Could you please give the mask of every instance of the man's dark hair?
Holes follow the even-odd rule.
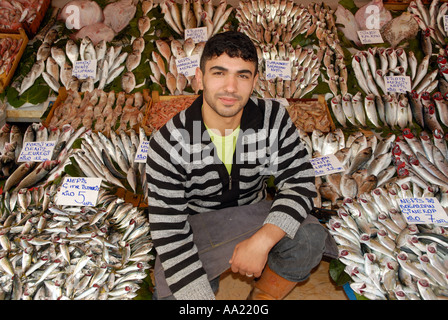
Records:
[[[243,33],[235,31],[226,31],[228,32],[219,33],[210,38],[206,43],[200,60],[200,68],[202,72],[205,72],[205,65],[207,61],[215,57],[218,57],[225,53],[232,58],[238,58],[255,63],[255,75],[258,71],[258,62],[257,51],[251,39]]]

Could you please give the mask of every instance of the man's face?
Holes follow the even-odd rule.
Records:
[[[207,61],[205,65],[205,70],[204,74],[199,68],[196,71],[196,77],[198,80],[199,86],[203,91],[204,103],[204,107],[210,107],[218,116],[227,118],[241,115],[243,109],[252,93],[258,77],[255,72],[255,63],[238,58],[231,58],[225,53],[218,57],[215,57]]]

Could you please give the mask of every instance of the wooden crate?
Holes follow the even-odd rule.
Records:
[[[32,39],[37,32],[47,11],[50,6],[51,2],[51,0],[43,0],[43,4],[38,12],[36,12],[36,16],[33,21],[32,23],[24,22],[16,25],[20,25],[20,28],[23,28],[30,39]],[[8,29],[2,28],[1,30],[0,28],[0,33],[11,33],[18,32],[17,28],[12,29]]]
[[[143,122],[144,126],[143,127],[148,135],[152,134],[154,129],[148,124],[148,119],[152,111],[152,108],[153,104],[162,101],[167,101],[182,98],[196,98],[200,96],[198,95],[178,95],[174,96],[174,95],[161,96],[158,91],[153,91],[151,94],[151,103],[149,103],[146,112]]]
[[[34,36],[37,32],[43,20],[50,5],[51,1],[52,0],[43,0],[43,3],[40,9],[36,14],[36,16],[32,23],[30,24],[26,22],[22,23],[25,30],[29,37],[29,38],[33,38]]]
[[[389,0],[383,0],[384,7],[389,10],[403,11],[406,10],[412,0],[405,0],[399,1],[393,0],[387,1]],[[429,6],[432,1],[433,0],[422,0],[422,2],[425,6],[429,7]],[[439,0],[439,3],[448,2],[448,0]]]
[[[0,93],[2,93],[9,84],[19,63],[25,49],[28,43],[28,38],[24,30],[22,29],[21,29],[16,32],[6,33],[2,33],[0,34],[0,38],[4,38],[23,39],[22,44],[14,60],[14,62],[11,68],[8,73],[9,74],[4,74],[0,75]]]
[[[48,127],[53,116],[55,109],[64,102],[68,95],[65,87],[61,86],[59,89],[58,94],[58,96],[56,100],[53,104],[45,119],[42,122],[42,124],[46,127]]]

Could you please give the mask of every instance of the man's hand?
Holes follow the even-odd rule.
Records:
[[[253,276],[260,277],[267,261],[268,255],[273,246],[285,236],[285,232],[277,226],[270,224],[266,224],[256,232],[253,236],[237,244],[235,247],[232,257],[229,262],[231,265],[231,270],[236,273],[238,272],[243,275],[250,277]]]

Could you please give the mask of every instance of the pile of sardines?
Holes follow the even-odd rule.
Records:
[[[0,299],[54,300],[59,299],[84,300],[103,299],[131,299],[135,297],[150,269],[150,262],[154,259],[149,231],[149,222],[142,208],[136,206],[113,194],[113,188],[104,180],[95,206],[67,206],[57,205],[58,190],[66,165],[76,163],[75,157],[81,150],[78,143],[76,148],[72,145],[80,138],[82,143],[91,139],[92,132],[82,128],[76,129],[66,126],[56,134],[40,124],[31,124],[21,138],[16,137],[13,143],[31,141],[55,139],[56,145],[52,159],[39,163],[28,162],[18,163],[13,171],[6,179],[0,199]],[[107,174],[107,169],[103,168],[102,174]],[[9,125],[1,130],[7,131]]]

